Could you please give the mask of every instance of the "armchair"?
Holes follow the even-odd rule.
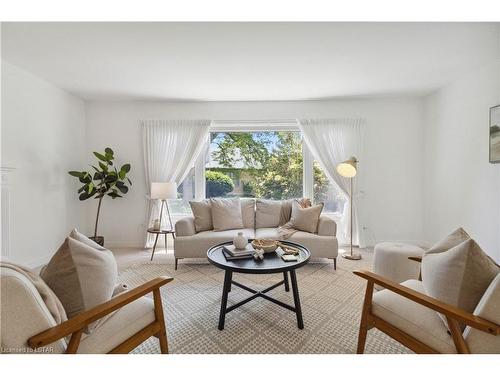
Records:
[[[363,306],[358,339],[357,354],[363,354],[368,330],[374,328],[378,329],[417,353],[500,353],[500,274],[494,279],[486,291],[473,314],[425,295],[421,281],[415,280],[408,280],[400,284],[368,271],[354,271],[354,274],[367,280],[367,284]],[[449,333],[439,316],[435,313],[440,313],[446,316],[449,328]],[[386,289],[373,293],[374,284],[382,286]],[[460,323],[468,326],[463,333],[460,327]],[[411,257],[412,260],[421,261],[419,257]]]
[[[59,324],[54,321],[38,292],[29,279],[22,274],[6,268],[1,274],[2,300],[1,322],[2,326],[1,344],[3,352],[84,353],[127,353],[154,334],[159,340],[161,353],[168,353],[168,345],[160,292],[160,287],[173,280],[169,277],[160,277],[145,283],[89,310],[83,312]],[[89,334],[84,333],[85,327],[100,319],[104,320]],[[153,292],[153,300],[143,296]]]

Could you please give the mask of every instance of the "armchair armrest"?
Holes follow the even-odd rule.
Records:
[[[459,308],[445,303],[421,293],[392,281],[388,279],[368,271],[362,270],[360,271],[354,271],[355,274],[373,283],[384,287],[389,290],[415,302],[427,307],[448,317],[456,320],[474,328],[493,335],[500,335],[500,326],[492,322],[474,315]]]
[[[180,237],[187,236],[191,236],[196,234],[196,232],[194,222],[194,217],[190,216],[181,219],[176,222],[175,225],[176,236]]]
[[[132,302],[145,295],[156,290],[174,279],[170,277],[159,277],[143,284],[127,292],[121,294],[112,299],[89,310],[85,311],[62,323],[54,327],[48,329],[28,339],[28,343],[31,348],[35,348],[42,347],[76,332],[77,336],[81,335],[81,331],[89,324]]]
[[[316,233],[320,236],[331,236],[335,237],[336,235],[337,226],[335,221],[332,218],[325,215],[321,215],[319,219],[318,226],[318,233]]]

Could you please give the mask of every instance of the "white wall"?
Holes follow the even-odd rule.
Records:
[[[3,249],[3,253],[10,250],[10,258],[14,261],[31,266],[36,266],[47,260],[57,249],[72,228],[83,226],[85,221],[84,205],[79,202],[76,192],[77,183],[66,171],[83,167],[85,147],[85,107],[83,101],[36,77],[5,62],[2,62],[2,137],[1,166],[16,169],[7,175],[8,186],[2,186],[2,193],[8,188],[10,198],[9,233],[2,233],[9,236],[11,249]]]
[[[401,98],[397,99],[372,99],[282,102],[194,102],[188,103],[156,102],[88,102],[87,109],[88,156],[92,150],[102,150],[106,145],[113,148],[120,162],[128,162],[132,164],[131,178],[134,184],[128,195],[121,199],[103,201],[102,216],[100,228],[108,246],[142,246],[146,211],[145,186],[142,153],[141,135],[138,120],[143,119],[185,119],[196,118],[219,119],[257,119],[363,117],[367,119],[368,125],[365,159],[360,161],[364,183],[360,188],[366,193],[360,203],[361,225],[366,227],[364,235],[370,244],[384,240],[418,241],[422,239],[423,231],[422,218],[423,214],[422,157],[422,136],[421,125],[422,103],[420,99]],[[88,203],[88,231],[92,227],[96,208],[96,203]]]
[[[424,194],[425,207],[424,214],[424,233],[428,242],[432,243],[441,238],[459,226],[463,226],[490,256],[500,262],[500,164],[489,164],[488,159],[488,132],[489,108],[500,103],[500,62],[477,69],[448,86],[425,98],[424,107],[424,178],[425,185]]]

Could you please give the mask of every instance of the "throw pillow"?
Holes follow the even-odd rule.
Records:
[[[68,237],[60,247],[40,274],[41,277],[57,296],[64,307],[69,319],[76,315],[111,299],[117,282],[117,265],[112,252],[106,249],[101,250],[69,237]],[[98,321],[89,326],[89,330],[96,326]]]
[[[294,229],[311,233],[317,233],[317,231],[319,220],[323,207],[323,203],[321,203],[311,207],[307,207],[303,208],[299,202],[295,200],[292,204],[292,212],[290,221]]]
[[[212,208],[211,201],[206,199],[201,201],[189,201],[193,213],[194,219],[194,223],[196,232],[207,231],[213,229],[212,214]]]
[[[87,245],[96,249],[101,250],[106,250],[105,248],[98,244],[97,243],[86,236],[77,231],[77,229],[76,228],[71,231],[71,232],[69,236],[70,237]]]
[[[463,228],[459,228],[451,233],[443,239],[439,241],[430,248],[424,253],[424,257],[427,254],[443,252],[448,250],[471,238],[469,235]]]
[[[499,271],[499,267],[495,263],[479,246],[474,240],[469,239],[446,251],[427,254],[423,257],[421,266],[422,278],[422,284],[426,294],[441,301],[460,308],[468,312],[472,313],[486,290]],[[439,314],[441,318],[447,327],[446,317]]]
[[[252,230],[255,226],[255,199],[251,198],[246,198],[248,199],[242,199],[240,200],[241,204],[242,216],[243,224],[244,228],[252,228]]]
[[[274,228],[278,227],[280,223],[282,201],[257,199],[256,204],[256,217],[255,228]]]
[[[239,199],[215,198],[211,198],[212,209],[212,213],[213,231],[220,231],[232,229],[238,229],[243,228],[243,222],[242,215],[241,204]]]

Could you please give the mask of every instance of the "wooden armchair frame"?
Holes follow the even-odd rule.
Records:
[[[372,328],[376,328],[383,332],[407,347],[417,353],[434,354],[439,352],[399,329],[383,319],[373,314],[372,309],[372,299],[374,284],[379,285],[389,290],[446,316],[448,326],[456,348],[457,353],[470,353],[468,346],[462,334],[459,322],[492,335],[500,335],[500,325],[474,315],[456,307],[445,303],[368,271],[354,271],[355,274],[367,280],[367,286],[363,306],[358,339],[357,353],[362,355],[365,346],[367,331]],[[410,260],[421,261],[421,258],[411,256]]]
[[[69,335],[71,336],[66,352],[68,354],[77,353],[78,348],[83,331],[89,324],[97,320],[151,292],[153,293],[155,317],[155,321],[151,323],[130,337],[110,351],[109,354],[121,354],[129,352],[150,337],[154,335],[158,337],[162,354],[168,354],[168,344],[165,325],[160,291],[160,287],[170,282],[174,278],[166,277],[159,277],[143,284],[87,311],[83,312],[60,324],[44,331],[28,339],[28,345],[32,348],[36,348],[45,346]]]

